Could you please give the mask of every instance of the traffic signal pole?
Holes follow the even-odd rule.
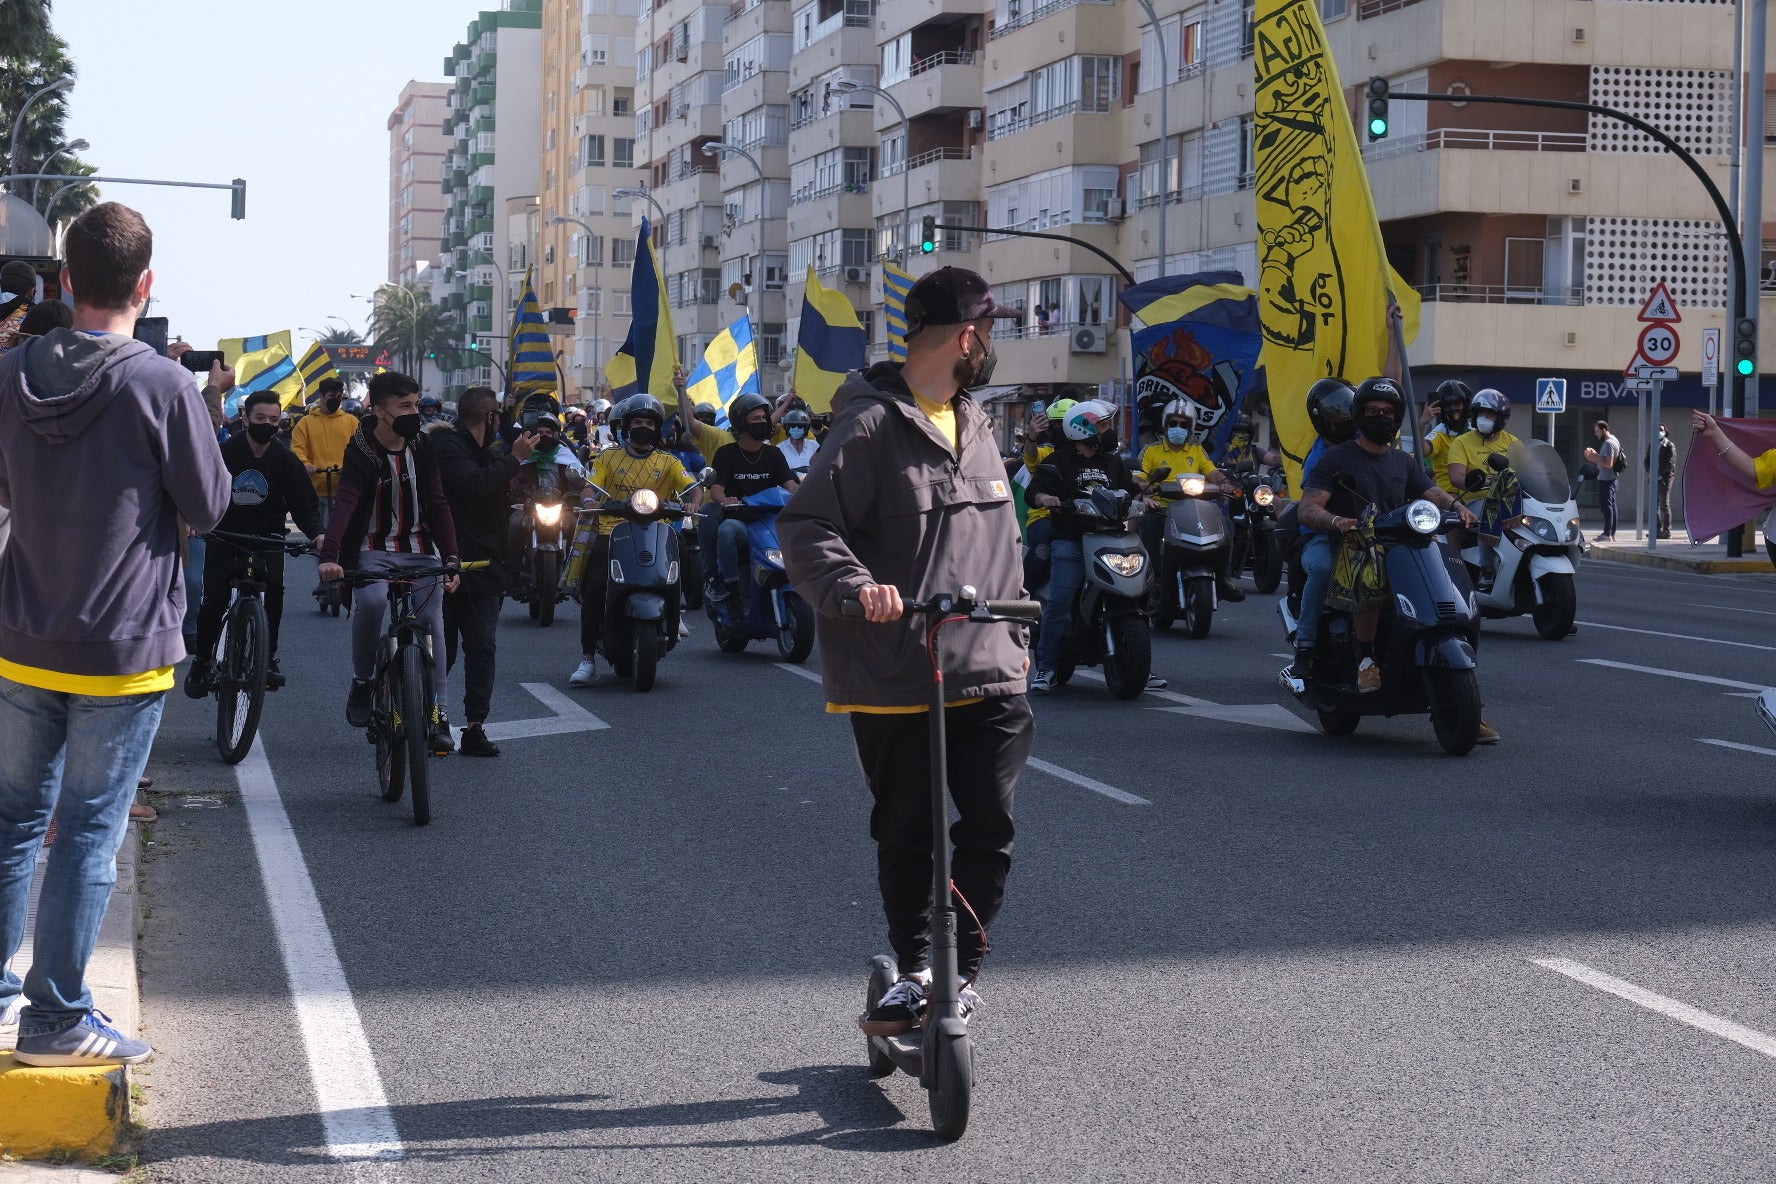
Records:
[[[1114,267],[1129,285],[1134,285],[1136,281],[1132,273],[1108,252],[1088,242],[1063,234],[1027,231],[1005,228],[997,228],[936,223],[933,229],[971,233],[990,234],[1065,242],[1089,250]]]

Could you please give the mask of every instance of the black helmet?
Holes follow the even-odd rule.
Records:
[[[738,396],[728,405],[727,412],[730,426],[736,433],[753,411],[762,408],[769,410],[770,402],[760,394],[748,392]]]
[[[1449,379],[1439,384],[1435,390],[1435,402],[1440,406],[1446,407],[1452,404],[1458,404],[1465,410],[1473,392],[1467,384],[1459,380]]]
[[[1332,444],[1348,442],[1355,437],[1355,393],[1348,383],[1336,378],[1325,378],[1316,382],[1309,390],[1306,401],[1309,418],[1316,432]]]
[[[1393,379],[1381,375],[1364,380],[1354,391],[1353,410],[1359,417],[1363,408],[1368,402],[1385,401],[1394,408],[1398,417],[1403,421],[1406,410],[1405,397],[1399,386]]]
[[[782,417],[781,424],[786,428],[800,426],[805,428],[811,427],[812,417],[807,411],[798,408],[789,411]]]
[[[702,423],[713,426],[717,412],[715,405],[707,402],[701,402],[696,405],[694,412],[694,418]]]
[[[1474,394],[1469,403],[1470,424],[1483,411],[1490,413],[1495,419],[1494,433],[1502,429],[1509,417],[1510,405],[1509,399],[1496,389],[1486,388]]]
[[[619,430],[627,430],[629,422],[634,418],[645,416],[653,419],[657,428],[663,426],[665,418],[664,408],[658,399],[645,392],[640,392],[632,395],[618,403],[613,409],[611,415],[612,421]]]
[[[442,408],[442,400],[437,395],[427,394],[421,398],[418,405],[421,410],[437,410]]]
[[[1255,427],[1252,415],[1242,412],[1233,423],[1232,434],[1245,436],[1249,439],[1255,435]]]

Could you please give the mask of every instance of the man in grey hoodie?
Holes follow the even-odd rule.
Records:
[[[50,851],[36,922],[32,968],[25,980],[0,968],[0,1024],[21,1014],[16,1060],[36,1066],[131,1064],[150,1056],[149,1046],[115,1029],[93,1005],[84,977],[115,877],[115,857],[126,835],[128,810],[155,736],[175,665],[185,654],[181,630],[185,595],[179,563],[181,516],[200,532],[213,529],[229,505],[230,483],[207,411],[188,373],[131,336],[151,292],[151,231],[138,213],[117,203],[100,203],[67,230],[62,285],[75,294],[74,324],[30,341],[0,360],[0,504],[13,510],[11,544],[0,558],[0,890],[0,967],[9,962],[22,943],[34,866],[53,812],[61,835]]]

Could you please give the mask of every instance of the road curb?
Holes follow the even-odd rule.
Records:
[[[91,1160],[113,1153],[123,1140],[131,1121],[128,1067],[38,1068],[19,1064],[11,1054],[15,1029],[0,1040],[0,1152],[19,1161],[68,1157]],[[119,1030],[133,1036],[139,1031],[140,1011],[135,942],[139,919],[137,865],[142,842],[138,827],[132,824],[117,857],[117,878],[86,977],[97,1009],[105,1012]],[[31,925],[19,959],[28,966]]]
[[[1697,574],[1773,573],[1772,564],[1767,557],[1722,558],[1691,556],[1682,553],[1688,549],[1651,551],[1601,544],[1592,544],[1590,554],[1591,559]]]

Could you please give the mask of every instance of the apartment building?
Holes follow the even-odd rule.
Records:
[[[542,0],[508,0],[503,10],[480,12],[444,63],[444,73],[452,80],[441,125],[449,144],[443,167],[441,186],[446,208],[435,287],[445,307],[462,321],[467,339],[479,342],[482,364],[447,374],[447,391],[454,394],[472,383],[497,383],[496,371],[507,362],[506,336],[524,268],[535,243],[515,237],[512,227],[525,228],[530,222],[511,208],[518,198],[534,203],[538,194],[542,95]]]
[[[448,144],[441,126],[447,107],[448,86],[411,80],[404,86],[386,124],[389,135],[389,233],[387,281],[398,284],[416,281],[433,261],[443,225],[445,209],[441,192],[442,167]]]
[[[638,0],[544,0],[537,267],[538,296],[556,338],[570,400],[589,401],[605,389],[604,365],[625,337],[629,310],[628,297],[635,239],[630,203],[613,197],[613,190],[643,186],[645,162],[636,157],[635,57]]]

